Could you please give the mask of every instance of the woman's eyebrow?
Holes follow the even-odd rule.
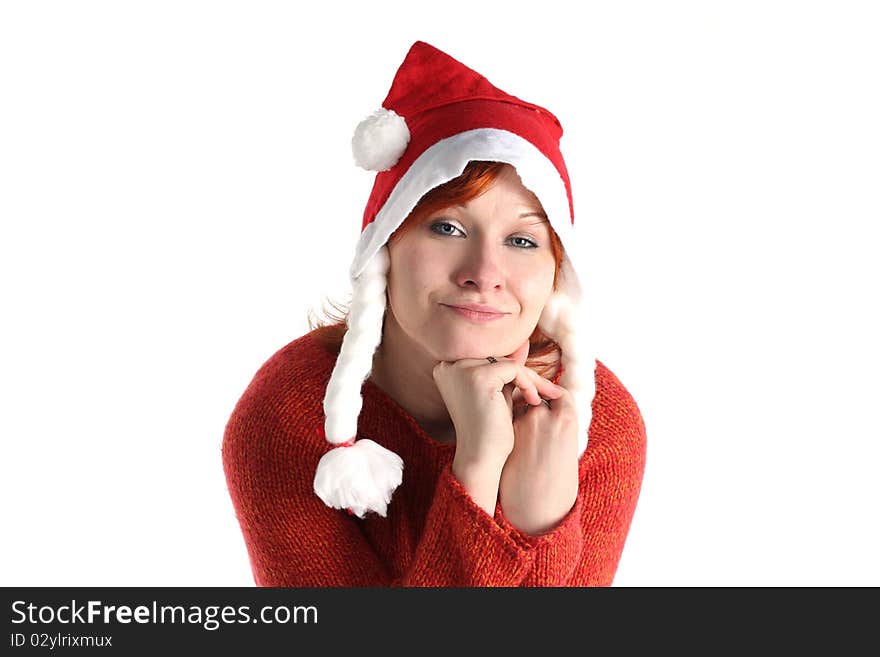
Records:
[[[531,222],[527,225],[531,225],[538,226],[544,224],[549,224],[549,219],[544,212],[534,211],[536,212],[529,212],[523,213],[519,215],[519,221],[532,217],[536,217],[538,221]]]
[[[530,211],[521,213],[517,216],[517,220],[526,219],[532,217],[538,217],[541,221],[533,223],[537,224],[544,223],[549,223],[549,220],[545,212],[541,211]],[[467,211],[467,204],[458,204],[453,206],[462,210]]]

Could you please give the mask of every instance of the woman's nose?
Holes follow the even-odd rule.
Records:
[[[500,254],[494,251],[491,245],[477,244],[472,248],[468,250],[456,273],[456,280],[459,286],[475,286],[479,289],[489,289],[501,287],[503,283],[503,272],[500,260]]]

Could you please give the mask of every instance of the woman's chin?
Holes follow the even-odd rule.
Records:
[[[499,349],[499,345],[490,341],[481,341],[479,342],[471,342],[464,344],[449,344],[440,346],[435,352],[435,358],[448,362],[453,362],[465,359],[484,359],[490,356],[505,356],[509,352],[501,353],[504,349]]]

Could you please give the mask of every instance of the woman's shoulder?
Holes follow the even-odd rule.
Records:
[[[308,429],[323,425],[323,398],[337,355],[323,345],[316,333],[320,336],[321,329],[316,329],[299,337],[277,350],[259,367],[238,401],[227,424],[226,439],[242,438],[247,434],[256,432],[263,436],[274,435],[285,439],[295,434],[316,433]]]
[[[641,411],[634,397],[611,369],[597,359],[595,372],[596,390],[593,406],[593,420],[597,432],[616,442],[625,441],[635,448],[644,450],[646,439],[646,429]],[[591,429],[591,440],[594,433]]]
[[[237,510],[244,515],[271,512],[277,500],[309,497],[316,465],[327,447],[322,432],[324,419],[323,397],[336,357],[315,340],[312,331],[290,342],[271,355],[258,369],[236,404],[225,426],[221,449],[223,466],[229,490]]]
[[[315,335],[322,329],[315,329],[295,339],[273,353],[258,369],[248,387],[248,391],[261,394],[285,393],[295,389],[309,389],[314,386],[324,387],[329,377],[337,356],[326,349]]]
[[[600,360],[596,359],[595,377],[596,383],[596,394],[610,399],[614,401],[622,402],[627,406],[637,407],[635,399],[613,371]]]
[[[326,384],[338,356],[338,347],[335,351],[327,343],[327,330],[333,327],[321,327],[310,331],[277,350],[260,368],[255,375],[254,382],[262,382],[292,386],[307,384],[314,381]]]

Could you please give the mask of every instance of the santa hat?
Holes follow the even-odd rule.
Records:
[[[357,125],[351,145],[357,165],[378,172],[364,213],[362,231],[350,271],[353,288],[347,330],[324,396],[325,439],[334,446],[319,460],[313,488],[326,505],[363,517],[369,511],[385,516],[393,492],[402,482],[403,459],[367,437],[357,438],[357,421],[362,406],[361,389],[371,370],[374,353],[381,342],[389,261],[387,241],[428,191],[459,176],[471,160],[494,161],[512,164],[524,185],[536,195],[565,250],[556,287],[540,315],[538,328],[560,346],[562,371],[560,382],[574,397],[579,412],[579,457],[586,447],[595,387],[595,364],[582,319],[582,291],[574,265],[581,262],[573,229],[574,216],[569,176],[558,144],[563,130],[557,118],[547,110],[503,92],[479,74],[429,44],[420,41],[413,44],[397,72],[383,106]]]

